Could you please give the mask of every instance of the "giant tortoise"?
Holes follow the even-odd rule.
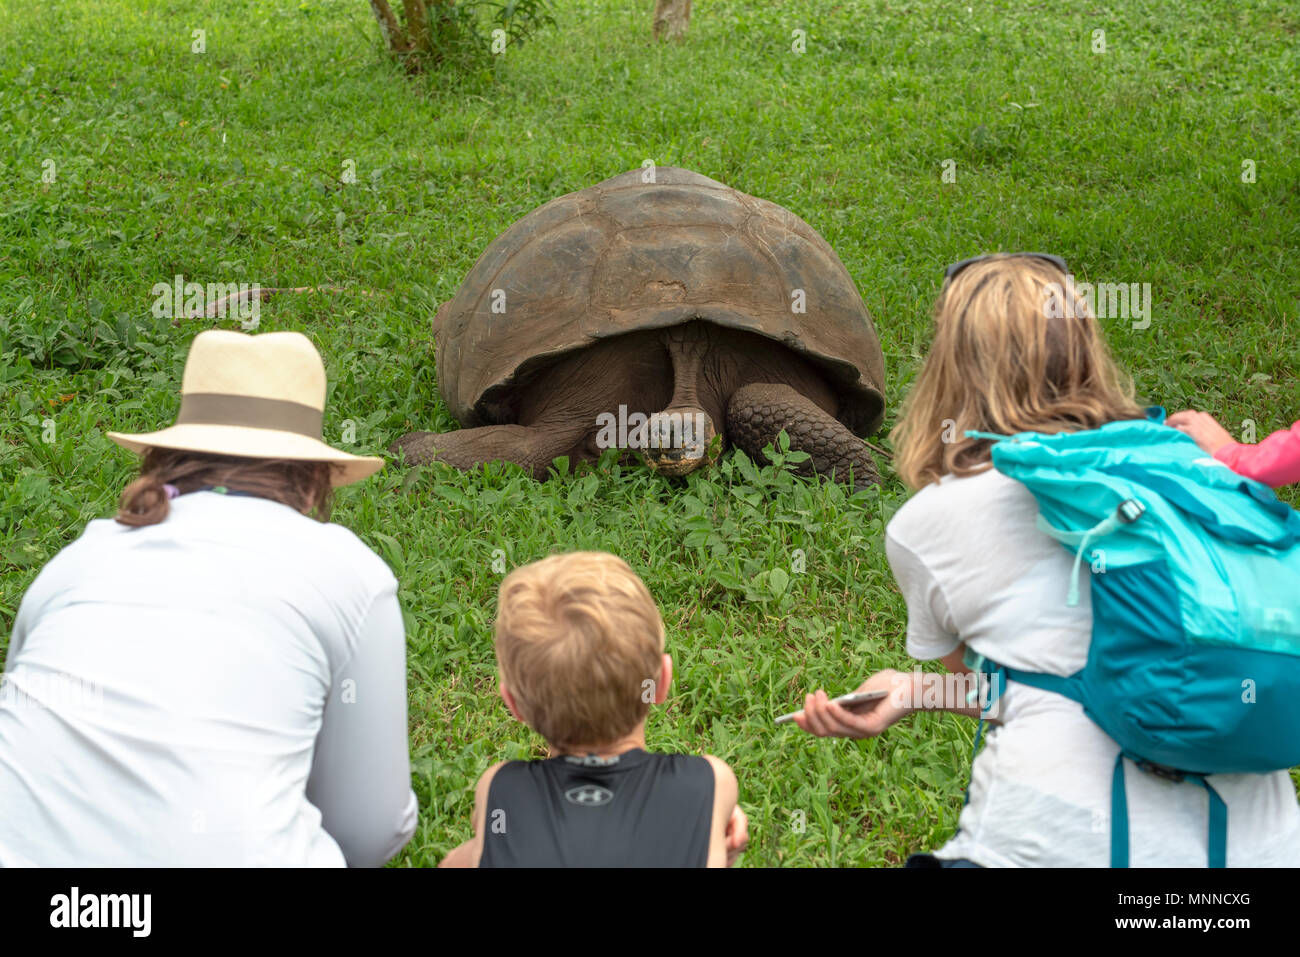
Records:
[[[412,464],[437,460],[465,470],[493,460],[516,462],[541,479],[556,456],[589,461],[609,447],[640,450],[650,468],[681,475],[712,459],[725,442],[762,461],[764,447],[786,430],[792,448],[810,453],[802,469],[860,485],[879,480],[863,441],[883,420],[883,359],[874,326],[847,271],[831,247],[802,220],[783,208],[682,168],[635,169],[552,201],[522,218],[487,247],[452,300],[441,306],[434,320],[437,380],[442,398],[463,427],[459,431],[410,433],[393,444]]]

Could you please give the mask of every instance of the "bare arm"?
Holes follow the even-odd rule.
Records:
[[[748,843],[748,818],[738,804],[738,783],[734,772],[724,761],[712,755],[705,755],[706,760],[712,765],[715,778],[714,802],[707,867],[732,867]]]
[[[917,671],[901,672],[889,669],[874,674],[860,685],[857,691],[888,690],[887,697],[852,711],[834,703],[822,688],[806,696],[805,707],[793,720],[801,729],[818,736],[861,738],[875,737],[902,718],[918,710],[942,710],[978,718],[980,714],[979,704],[967,704],[966,694],[974,686],[975,676],[963,665],[964,643],[940,660],[950,672],[960,680],[953,680],[947,675]]]
[[[963,679],[951,685],[956,691],[956,695],[948,695],[958,700],[946,701],[943,709],[977,719],[981,717],[979,704],[967,704],[966,692],[977,687],[978,675],[965,666],[964,659],[966,648],[964,641],[951,653],[940,660],[948,672]]]
[[[475,803],[472,820],[474,833],[473,837],[455,848],[437,865],[441,868],[478,868],[482,853],[484,829],[487,823],[488,806],[491,783],[504,761],[492,766],[480,777],[475,790]]]

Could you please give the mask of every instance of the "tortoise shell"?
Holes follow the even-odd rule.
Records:
[[[873,323],[845,267],[830,246],[803,220],[779,206],[685,169],[657,166],[653,183],[645,183],[639,168],[550,201],[518,221],[487,247],[453,299],[443,304],[434,320],[437,382],[448,408],[464,428],[512,422],[512,393],[554,358],[605,338],[701,319],[770,338],[816,362],[841,397],[839,419],[859,436],[874,432],[883,418],[883,357]],[[796,311],[801,290],[805,312]]]

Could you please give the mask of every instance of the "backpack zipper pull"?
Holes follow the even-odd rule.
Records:
[[[1084,532],[1079,543],[1072,569],[1070,585],[1067,597],[1067,606],[1072,607],[1077,606],[1079,599],[1079,577],[1082,558],[1089,542],[1093,539],[1108,535],[1121,525],[1132,524],[1145,513],[1145,507],[1138,499],[1130,498],[1119,503],[1113,515]]]

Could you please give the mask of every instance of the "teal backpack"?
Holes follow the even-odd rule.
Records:
[[[1208,859],[1210,867],[1226,867],[1227,806],[1205,777],[1210,774],[1271,772],[1300,765],[1300,516],[1265,485],[1238,475],[1202,451],[1189,436],[1164,424],[1164,409],[1151,408],[1147,419],[1118,421],[1093,430],[1047,434],[1024,432],[1009,436],[967,431],[967,436],[991,440],[994,468],[1025,485],[1039,503],[1038,527],[1076,555],[1066,603],[1077,604],[1084,561],[1090,576],[1093,631],[1086,666],[1068,677],[1010,669],[976,655],[968,663],[1000,691],[1009,679],[1069,697],[1122,748],[1112,778],[1111,867],[1128,867],[1129,843],[1124,767],[1126,757],[1147,772],[1205,787],[1209,803]]]

